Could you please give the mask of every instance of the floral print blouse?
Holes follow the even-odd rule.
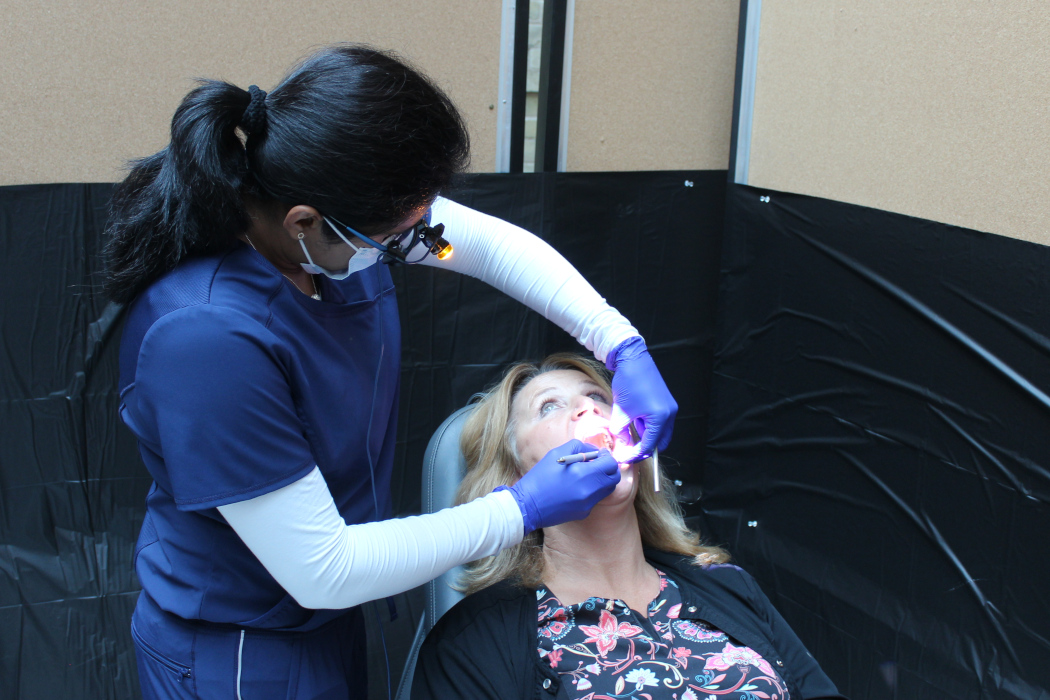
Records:
[[[578,700],[636,699],[641,700],[716,700],[725,696],[737,700],[789,700],[785,682],[762,656],[700,620],[679,619],[682,602],[676,582],[658,570],[661,592],[648,606],[648,617],[643,617],[619,600],[593,597],[577,605],[565,606],[545,588],[538,588],[538,654],[563,678],[569,697]]]

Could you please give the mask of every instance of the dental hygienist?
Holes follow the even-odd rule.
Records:
[[[303,61],[270,93],[207,80],[186,96],[174,115],[168,147],[135,163],[114,196],[106,247],[109,296],[130,306],[121,347],[121,417],[138,438],[142,457],[153,478],[134,562],[143,589],[131,625],[145,698],[365,697],[367,690],[361,603],[413,588],[451,568],[515,544],[534,529],[584,517],[620,480],[616,461],[607,453],[594,460],[559,465],[558,458],[588,450],[577,440],[555,449],[513,487],[432,515],[391,520],[390,483],[395,442],[400,350],[399,323],[389,264],[429,264],[477,277],[533,308],[570,333],[613,370],[618,429],[631,421],[642,437],[636,452],[642,456],[668,444],[676,406],[638,334],[553,248],[518,228],[439,196],[469,157],[467,132],[453,104],[429,80],[385,52],[342,44],[324,49]]]

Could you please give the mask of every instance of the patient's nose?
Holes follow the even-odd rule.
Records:
[[[588,396],[579,396],[574,405],[573,418],[579,418],[592,413],[601,415],[601,413],[596,402]]]

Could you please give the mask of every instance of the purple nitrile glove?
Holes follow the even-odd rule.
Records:
[[[600,457],[590,461],[564,464],[557,463],[558,458],[583,452],[598,451],[597,447],[572,439],[567,443],[551,450],[512,487],[498,487],[496,490],[509,490],[516,500],[523,515],[525,534],[538,529],[585,518],[595,504],[610,494],[620,480],[619,466],[608,451],[602,449]]]
[[[636,336],[618,345],[606,358],[606,365],[614,374],[612,384],[614,403],[610,420],[610,430],[625,441],[629,440],[628,425],[633,424],[640,438],[631,456],[617,455],[622,459],[633,461],[652,455],[655,449],[664,450],[671,440],[675,416],[678,408],[640,336]]]

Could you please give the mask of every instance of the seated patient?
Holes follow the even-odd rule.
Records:
[[[528,698],[702,700],[713,698],[841,698],[834,686],[747,572],[725,563],[729,555],[721,548],[701,546],[668,496],[671,485],[665,481],[659,493],[654,490],[651,460],[636,464],[621,465],[622,479],[614,492],[595,507],[588,518],[528,534],[520,545],[472,564],[463,584],[469,595],[439,620],[420,651],[413,689],[414,700],[466,698]],[[468,470],[458,496],[462,503],[514,482],[552,448],[574,438],[602,448],[615,447],[607,427],[611,406],[610,385],[601,365],[577,355],[553,355],[540,364],[518,364],[482,398],[464,426],[461,442]]]

